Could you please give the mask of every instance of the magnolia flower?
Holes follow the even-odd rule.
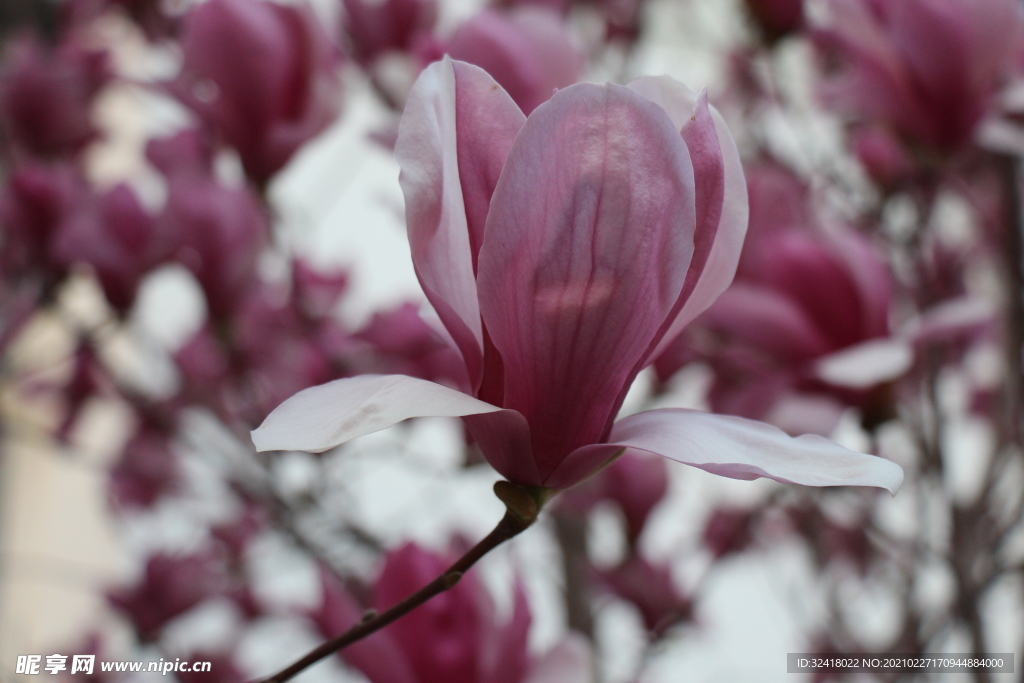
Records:
[[[182,39],[183,71],[172,87],[172,91],[228,143],[238,151],[247,174],[258,183],[264,183],[287,163],[298,148],[332,122],[339,109],[340,83],[337,72],[337,53],[311,8],[304,3],[285,5],[265,0],[211,0],[195,7],[186,17]]]
[[[687,333],[678,338],[654,364],[662,381],[666,380],[693,356],[699,355],[713,367],[716,376],[708,398],[714,411],[770,421],[793,432],[830,433],[846,405],[858,406],[864,411],[885,415],[884,386],[904,374],[912,362],[911,344],[890,329],[889,318],[892,301],[892,281],[884,260],[871,241],[851,230],[837,229],[827,232],[817,226],[821,219],[808,212],[807,188],[791,172],[773,163],[747,165],[751,221],[734,283]]]
[[[651,452],[725,476],[744,479],[763,477],[812,485],[869,484],[895,491],[903,477],[899,467],[882,459],[853,452],[815,435],[792,439],[773,427],[739,418],[679,409],[654,410],[614,421],[631,382],[660,349],[724,290],[733,277],[747,222],[747,200],[739,155],[721,116],[700,96],[670,78],[644,78],[625,86],[578,84],[562,89],[527,118],[493,79],[477,67],[447,59],[426,68],[411,92],[396,143],[414,265],[422,287],[464,360],[469,383],[460,390],[405,376],[357,376],[302,391],[278,407],[252,435],[257,448],[320,451],[415,416],[462,416],[492,467],[515,484],[561,489],[572,486],[629,449]]]
[[[835,108],[857,114],[865,120],[888,125],[908,142],[948,152],[969,141],[997,92],[1017,65],[1024,43],[1024,14],[1016,0],[904,0],[900,2],[880,2],[876,0],[834,0],[830,5],[832,19],[828,28],[817,33],[819,44],[836,49],[844,63],[838,75],[827,84],[823,95]]]
[[[105,52],[86,49],[70,41],[53,50],[26,36],[12,42],[7,51],[7,58],[0,71],[0,127],[9,138],[8,143],[35,156],[56,157],[77,153],[96,137],[97,132],[91,121],[92,103],[98,92],[111,79]]]
[[[525,114],[529,115],[537,106],[548,99],[556,89],[568,86],[579,80],[585,64],[585,56],[568,30],[565,21],[554,11],[536,7],[521,7],[505,12],[486,9],[462,25],[444,45],[445,51],[454,59],[470,63],[482,68],[500,84]]]

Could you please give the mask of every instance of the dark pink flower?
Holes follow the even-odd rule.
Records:
[[[439,595],[383,630],[344,650],[341,655],[348,664],[359,670],[373,683],[550,683],[575,683],[586,669],[584,663],[577,660],[578,669],[569,678],[550,675],[551,659],[573,657],[573,648],[564,643],[538,660],[530,654],[527,645],[531,616],[522,584],[516,584],[511,615],[500,621],[495,604],[482,584],[473,573],[464,576],[454,588]],[[372,589],[372,608],[382,611],[403,599],[444,572],[457,556],[445,557],[410,543],[389,553],[382,570]],[[360,619],[361,611],[354,600],[331,580],[323,576],[323,605],[310,616],[326,637],[337,635]]]
[[[559,497],[559,505],[577,513],[586,512],[599,502],[607,500],[616,504],[622,512],[626,523],[626,532],[629,542],[635,544],[643,530],[651,512],[667,493],[669,483],[665,459],[632,453],[627,453],[589,479]]]
[[[677,588],[669,565],[652,563],[635,554],[614,568],[598,572],[599,576],[608,589],[619,597],[634,604],[639,610],[647,630],[654,636],[660,636],[665,630],[679,622],[693,619],[693,602]]]
[[[674,345],[689,346],[710,363],[717,373],[710,397],[714,410],[757,419],[765,418],[784,398],[795,392],[826,394],[844,404],[858,405],[870,397],[863,391],[898,377],[913,360],[908,343],[889,334],[892,280],[882,256],[868,239],[849,230],[819,231],[806,211],[807,199],[800,184],[777,165],[748,167],[752,221],[735,282],[698,321],[692,336],[679,338]],[[672,348],[656,365],[662,381],[671,376],[688,356]],[[800,428],[828,433],[838,416],[838,404],[832,401],[833,409],[815,425],[806,422]]]
[[[119,185],[94,199],[68,218],[55,238],[52,247],[53,253],[63,264],[86,263],[93,268],[110,304],[121,313],[127,312],[134,301],[137,288],[143,277],[174,251],[176,235],[160,233],[161,226],[142,207],[134,192],[127,185]]]
[[[417,304],[405,303],[394,309],[375,313],[367,326],[356,334],[355,338],[368,343],[371,348],[368,361],[359,365],[362,372],[393,372],[435,381],[443,381],[458,386],[466,384],[465,368],[459,353],[443,340],[419,315]]]
[[[129,619],[142,639],[149,641],[156,639],[166,624],[208,598],[218,594],[224,589],[225,583],[219,564],[212,554],[204,553],[177,556],[161,554],[153,555],[148,559],[143,577],[136,585],[117,589],[108,593],[109,602]]]
[[[304,391],[279,406],[252,436],[260,450],[291,448],[320,451],[410,417],[430,415],[463,416],[489,463],[514,483],[559,489],[571,486],[628,449],[646,450],[726,476],[745,478],[768,476],[788,482],[898,486],[903,472],[889,461],[849,451],[814,435],[791,440],[773,427],[740,419],[674,409],[649,411],[614,422],[633,379],[684,326],[709,306],[731,281],[746,227],[746,192],[738,154],[723,122],[705,99],[669,78],[640,79],[629,86],[578,84],[561,90],[527,117],[484,70],[446,59],[425,69],[407,101],[397,145],[412,254],[419,281],[464,360],[470,384],[464,392],[404,376],[358,376]]]
[[[831,4],[832,18],[827,29],[818,34],[822,44],[837,51],[843,63],[838,75],[827,84],[823,94],[834,107],[853,113],[869,122],[884,123],[909,142],[940,151],[954,151],[970,139],[996,93],[1015,66],[1024,44],[1024,25],[1020,5],[1014,0],[903,0],[896,2],[877,2],[870,0],[834,0]]]
[[[6,278],[14,279],[27,276],[31,273],[50,281],[57,281],[66,268],[63,260],[55,257],[52,247],[54,238],[67,219],[91,201],[88,188],[78,172],[70,165],[31,165],[21,168],[10,176],[0,194],[0,227],[3,247],[0,251],[0,270]]]
[[[292,297],[296,307],[306,315],[312,318],[318,318],[331,314],[348,285],[349,277],[347,270],[338,270],[325,273],[312,267],[302,259],[294,259],[292,266]]]
[[[754,539],[752,527],[756,517],[753,511],[745,508],[724,506],[714,509],[706,520],[702,538],[704,545],[716,559],[746,550]]]
[[[195,7],[186,18],[182,40],[184,59],[183,72],[173,87],[174,92],[206,122],[219,136],[238,151],[248,176],[262,185],[286,163],[301,145],[324,129],[337,115],[340,95],[336,53],[313,11],[306,4],[286,5],[266,0],[210,0]]]
[[[178,235],[178,259],[194,273],[206,296],[211,316],[217,318],[230,315],[243,297],[254,285],[256,277],[256,263],[267,233],[266,217],[258,200],[247,189],[224,186],[205,173],[182,170],[170,174],[167,179],[168,194],[166,204],[159,218],[161,233]]]
[[[161,497],[178,489],[181,482],[181,475],[177,457],[172,449],[168,435],[151,427],[143,426],[131,438],[124,447],[119,460],[115,463],[110,472],[110,489],[112,497],[119,505],[146,508],[153,506]]]
[[[67,43],[55,48],[45,46],[33,38],[23,38],[8,46],[9,53],[0,72],[0,127],[15,148],[37,156],[52,157],[77,153],[96,136],[97,132],[91,121],[91,105],[96,94],[110,78],[105,52],[85,49],[73,43]]]
[[[384,0],[379,2],[371,0],[343,0],[345,13],[344,26],[349,38],[354,56],[363,63],[368,63],[388,52],[409,53],[418,40],[431,34],[437,21],[438,11],[437,0]]]
[[[507,11],[485,10],[463,24],[444,45],[443,49],[453,58],[481,67],[503,88],[520,108],[527,115],[556,91],[580,80],[585,62],[585,56],[568,31],[564,21],[557,13],[535,7],[522,7]]]

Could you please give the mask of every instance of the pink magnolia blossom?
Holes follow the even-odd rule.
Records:
[[[258,183],[264,183],[285,164],[302,144],[323,130],[337,115],[340,94],[335,51],[311,8],[303,4],[285,5],[265,0],[211,0],[195,7],[187,16],[182,37],[183,71],[173,88],[177,96],[239,153],[247,174]]]
[[[119,185],[94,199],[66,219],[51,248],[59,260],[68,265],[78,262],[87,263],[93,268],[109,302],[119,312],[126,312],[134,301],[137,288],[145,274],[170,256],[177,242],[177,235],[160,230],[164,225],[155,221],[143,208],[134,192],[127,185]]]
[[[6,62],[0,70],[0,128],[15,149],[23,150],[35,156],[50,157],[77,153],[98,134],[91,120],[91,104],[96,94],[110,78],[106,52],[86,49],[71,42],[51,49],[34,39],[26,37],[9,44]]]
[[[0,231],[3,247],[0,251],[0,272],[6,278],[42,277],[47,285],[53,285],[64,273],[67,264],[53,249],[54,238],[69,219],[90,201],[89,188],[80,174],[72,165],[63,163],[54,165],[27,165],[14,172],[0,191]]]
[[[790,428],[828,433],[834,426],[843,405],[867,407],[873,396],[867,391],[906,372],[913,357],[909,343],[890,334],[889,319],[892,283],[884,260],[869,240],[849,230],[827,233],[817,228],[807,210],[808,198],[801,183],[784,168],[769,164],[748,166],[751,224],[735,282],[699,320],[692,334],[678,339],[655,364],[661,379],[666,380],[684,363],[699,355],[708,361],[717,374],[709,396],[714,410],[756,419],[766,419],[789,399],[815,395],[819,415],[801,411],[798,424],[781,414],[775,421]]]
[[[308,389],[280,405],[252,435],[257,448],[320,451],[415,416],[462,416],[491,466],[514,483],[560,489],[574,485],[628,449],[648,451],[725,476],[748,479],[766,476],[782,481],[818,485],[858,484],[897,488],[903,476],[900,467],[879,458],[853,452],[814,435],[792,439],[774,427],[737,418],[678,409],[654,410],[614,421],[633,379],[685,325],[710,305],[732,280],[746,226],[746,193],[739,157],[725,124],[705,99],[669,78],[644,78],[627,86],[578,84],[560,91],[526,118],[500,86],[480,68],[446,59],[425,69],[409,97],[397,145],[414,265],[421,284],[465,362],[469,384],[459,390],[404,376],[359,376]]]
[[[626,536],[630,543],[635,545],[641,534],[652,511],[668,492],[668,474],[665,459],[633,453],[626,453],[598,473],[559,497],[559,507],[578,514],[587,512],[602,501],[610,501],[616,504],[622,512],[626,527]]]
[[[151,426],[142,425],[124,446],[120,458],[113,466],[110,473],[110,492],[115,501],[122,506],[150,508],[162,497],[180,489],[182,481],[179,460],[172,449],[169,435]]]
[[[571,641],[564,642],[541,658],[533,657],[526,646],[532,619],[523,586],[516,584],[511,614],[500,620],[492,598],[475,574],[467,574],[451,589],[437,596],[402,619],[343,651],[341,655],[347,663],[361,671],[371,683],[549,683],[582,683],[588,680],[586,663]],[[409,543],[388,554],[381,572],[372,588],[372,608],[384,610],[443,573],[456,557],[449,558]],[[323,602],[310,616],[325,636],[335,636],[360,620],[361,612],[354,600],[325,576],[323,580]],[[571,659],[575,666],[566,668],[564,677],[552,672],[561,659]]]
[[[741,507],[729,506],[722,506],[713,510],[706,520],[702,536],[703,544],[713,556],[717,559],[746,550],[753,542],[755,538],[753,527],[756,520],[756,514],[753,510]]]
[[[645,626],[652,635],[659,636],[676,623],[693,619],[693,600],[678,590],[669,565],[652,563],[638,555],[631,555],[620,564],[610,569],[597,572],[605,588],[619,597],[634,604],[640,612]]]
[[[256,285],[256,263],[267,232],[267,219],[257,198],[245,188],[230,187],[217,181],[212,172],[210,151],[197,131],[184,131],[164,140],[150,142],[147,151],[148,158],[165,174],[167,181],[167,201],[157,223],[162,234],[178,235],[178,259],[194,273],[206,296],[211,315],[217,319],[231,314],[245,295]]]
[[[345,30],[350,40],[352,53],[362,63],[368,63],[388,52],[410,52],[418,40],[431,34],[437,21],[438,13],[437,0],[343,0]]]
[[[485,10],[464,23],[442,47],[451,57],[481,67],[504,89],[525,114],[529,115],[537,106],[548,99],[556,89],[571,85],[581,78],[586,57],[568,31],[564,21],[556,12],[536,7],[521,7],[507,11]]]
[[[156,554],[149,557],[142,577],[136,585],[116,589],[108,594],[109,602],[131,620],[139,636],[146,640],[155,640],[168,623],[205,600],[222,592],[226,584],[221,565],[213,553],[204,551],[196,554],[178,556],[163,554]]]
[[[902,0],[888,3],[875,0],[833,0],[830,26],[818,36],[823,45],[836,48],[844,63],[838,75],[826,86],[825,97],[833,105],[870,121],[886,124],[907,141],[941,151],[951,151],[968,142],[999,89],[1015,66],[1024,44],[1024,20],[1017,0]]]

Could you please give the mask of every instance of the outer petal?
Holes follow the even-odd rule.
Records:
[[[437,416],[462,416],[493,412],[501,409],[453,389],[428,381],[400,375],[361,375],[337,380],[301,391],[277,407],[251,435],[258,451],[277,450],[302,450],[310,452],[322,452],[352,439],[384,429],[412,417]]]
[[[683,84],[668,77],[645,77],[631,82],[628,87],[664,108],[687,143],[693,162],[698,194],[697,206],[698,222],[694,255],[687,281],[688,296],[677,316],[660,341],[650,359],[656,358],[687,325],[702,312],[729,286],[735,274],[747,228],[749,210],[746,183],[738,150],[720,113],[712,107],[706,109],[706,93],[699,97]],[[712,132],[705,115],[708,111],[715,127]],[[721,188],[717,187],[717,176],[722,175]],[[720,149],[713,149],[716,141]]]
[[[425,69],[409,94],[394,153],[402,168],[400,179],[406,202],[406,217],[415,270],[426,295],[463,354],[474,388],[479,385],[483,364],[483,336],[476,290],[474,266],[489,200],[509,148],[525,117],[502,89],[481,69],[446,59]]]
[[[733,416],[719,415],[684,409],[660,409],[633,415],[618,422],[613,429],[608,444],[579,450],[604,449],[609,453],[617,449],[628,448],[648,451],[728,478],[743,479],[770,478],[781,482],[817,486],[836,486],[845,485],[882,487],[894,494],[903,482],[903,470],[896,464],[882,458],[852,451],[818,435],[789,436],[774,426]]]
[[[603,440],[618,408],[620,390],[631,381],[679,296],[692,250],[694,207],[692,171],[687,150],[663,109],[623,87],[579,84],[560,91],[531,115],[512,148],[493,197],[480,256],[479,285],[481,311],[489,333],[502,358],[505,372],[504,407],[519,411],[529,421],[534,453],[542,476],[551,471],[560,459],[577,447]]]

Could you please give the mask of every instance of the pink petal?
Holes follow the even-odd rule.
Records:
[[[524,117],[505,92],[483,70],[446,59],[425,69],[409,94],[394,153],[402,168],[400,179],[406,202],[406,217],[415,270],[426,295],[462,353],[474,387],[479,385],[483,369],[483,336],[476,290],[474,269],[489,201],[506,155]]]
[[[522,6],[503,12],[487,9],[470,19],[457,30],[448,43],[447,48],[451,57],[482,67],[499,82],[517,104],[528,114],[540,104],[551,97],[555,89],[566,87],[578,81],[585,63],[585,56],[573,40],[559,14],[546,8]]]
[[[832,385],[854,389],[866,389],[884,382],[892,381],[905,373],[910,367],[914,359],[913,351],[909,342],[895,338],[873,339],[843,349],[819,359],[815,365],[815,373],[818,378]]]
[[[664,108],[686,142],[692,158],[697,189],[697,207],[698,217],[694,256],[686,284],[687,298],[675,319],[662,338],[651,357],[656,358],[689,323],[707,308],[729,286],[735,274],[747,228],[749,211],[746,184],[739,154],[728,128],[718,111],[707,105],[705,92],[698,97],[685,85],[668,77],[645,77],[631,82],[628,87]]]
[[[608,444],[581,449],[603,449],[607,454],[623,448],[645,450],[726,477],[747,480],[766,477],[782,482],[814,486],[871,486],[884,488],[894,495],[903,481],[903,470],[896,464],[882,458],[849,450],[825,438],[810,434],[792,438],[774,426],[733,416],[719,415],[684,409],[660,409],[633,415],[618,422],[613,429]]]
[[[496,471],[513,483],[540,486],[544,483],[533,455],[533,449],[530,436],[531,430],[525,418],[519,413],[513,410],[503,410],[494,412],[466,415],[463,419],[479,446],[486,459]]]
[[[311,452],[322,452],[352,439],[384,429],[412,417],[437,416],[462,416],[493,412],[501,410],[461,392],[428,381],[400,375],[362,375],[341,379],[300,391],[276,408],[251,435],[257,451],[280,450],[301,450]]]
[[[623,87],[579,84],[560,91],[531,115],[512,148],[492,200],[480,260],[478,281],[482,317],[505,366],[504,407],[519,411],[530,424],[534,454],[543,477],[566,455],[581,445],[602,441],[621,402],[620,391],[632,381],[678,298],[693,249],[694,203],[692,170],[685,144],[661,108]]]
[[[738,282],[721,295],[715,304],[698,322],[734,340],[764,351],[778,359],[795,361],[815,357],[827,352],[831,347],[804,310],[793,300],[772,290]]]
[[[838,259],[845,264],[849,277],[857,291],[862,321],[862,333],[864,337],[885,336],[889,330],[889,316],[892,297],[892,278],[883,256],[870,240],[852,231],[845,231],[832,236],[831,252]]]

